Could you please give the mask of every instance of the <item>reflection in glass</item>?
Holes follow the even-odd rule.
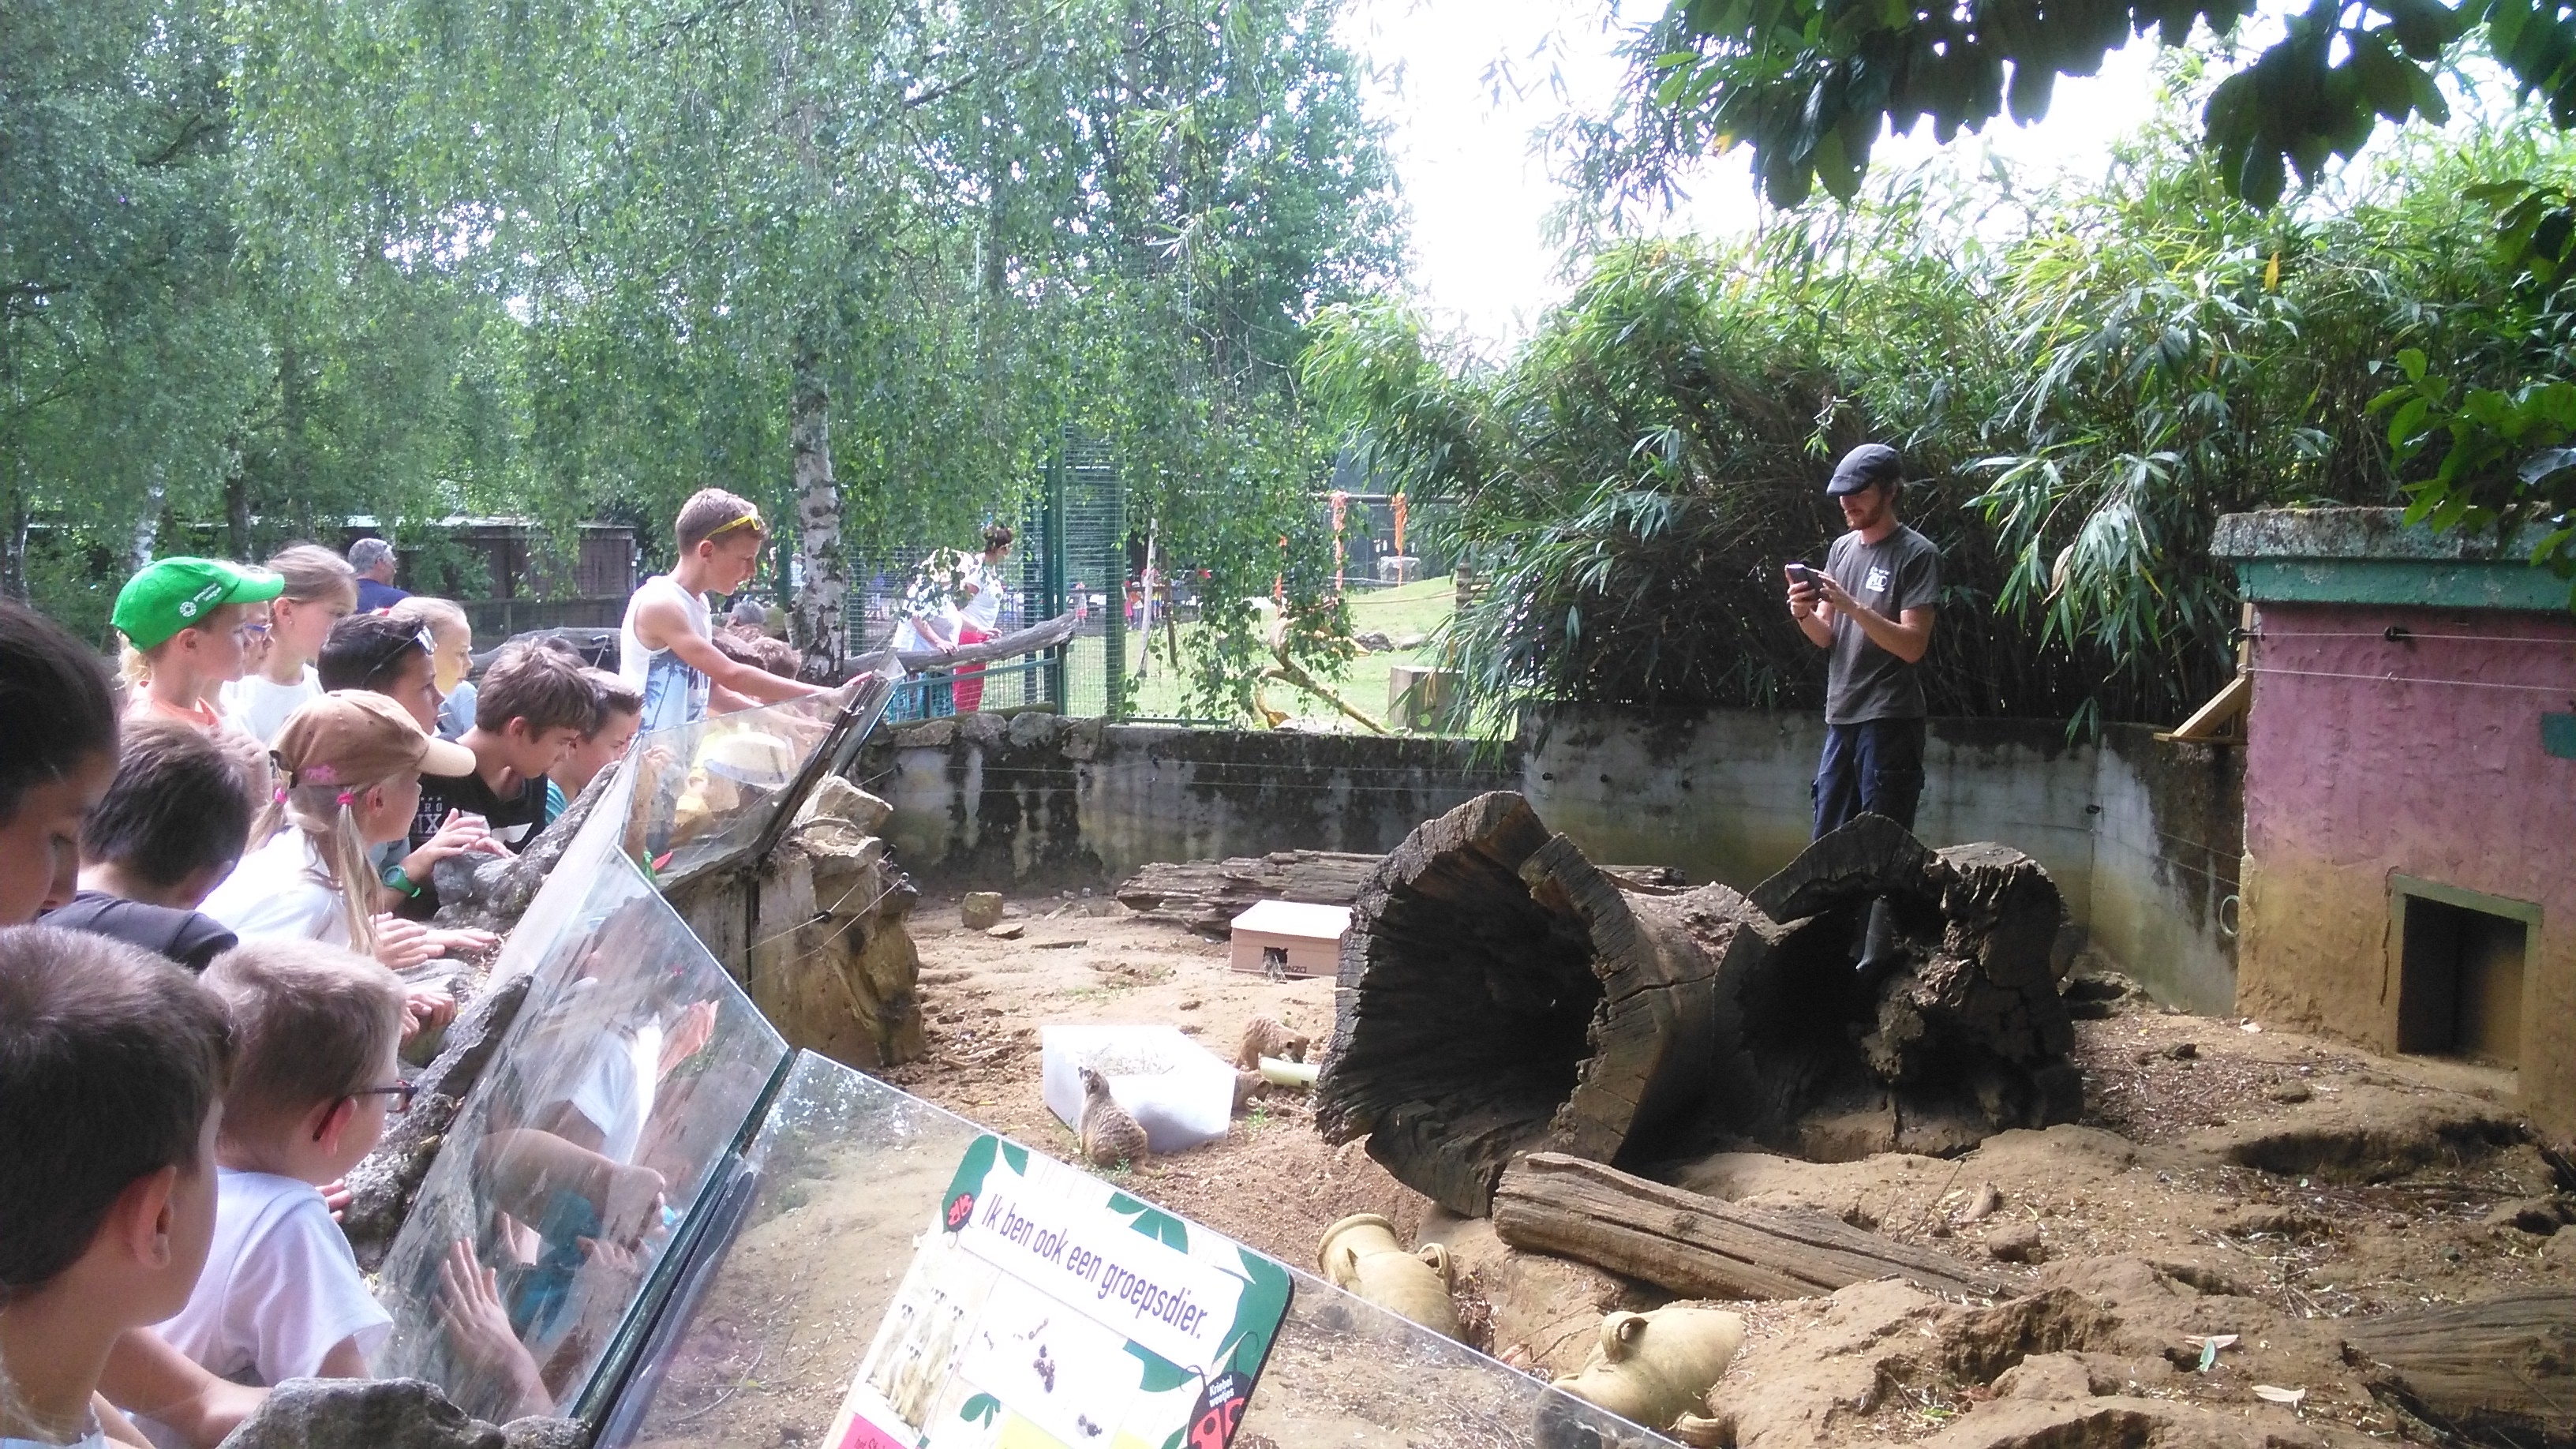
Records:
[[[667,1351],[643,1366],[598,1440],[598,1448],[728,1446],[751,1449],[812,1442],[827,1429],[968,1143],[981,1129],[949,1113],[823,1058],[800,1053],[747,1159],[760,1176],[746,1221]],[[1290,1315],[1259,1382],[1241,1434],[1263,1433],[1281,1445],[1366,1442],[1457,1449],[1522,1449],[1531,1444],[1541,1404],[1550,1405],[1551,1443],[1602,1448],[1667,1443],[1298,1271]]]
[[[787,1056],[784,1044],[624,853],[616,817],[603,815],[604,827],[574,842],[494,972],[533,971],[527,1002],[450,1132],[381,1273],[378,1292],[396,1320],[375,1371],[434,1380],[467,1412],[498,1421],[528,1413],[571,1412],[669,1244],[731,1152]]]
[[[629,751],[636,779],[626,841],[628,854],[649,865],[655,877],[666,881],[752,846],[795,790],[791,788],[832,732],[844,709],[839,696],[817,696],[728,714],[639,736]],[[859,682],[850,711],[854,721],[842,737],[865,736],[892,697],[893,681],[871,675]]]

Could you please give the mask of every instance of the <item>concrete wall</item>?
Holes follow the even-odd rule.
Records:
[[[1291,847],[1386,852],[1419,822],[1491,788],[1520,789],[1547,822],[1603,863],[1676,865],[1691,879],[1749,888],[1792,858],[1810,837],[1809,785],[1824,731],[1814,715],[1717,711],[1565,713],[1500,747],[1451,740],[1178,730],[1028,716],[934,721],[893,731],[862,757],[863,781],[896,807],[885,831],[898,857],[924,876],[980,884],[1122,877],[1144,862],[1256,854]],[[2144,728],[2114,727],[2101,745],[2070,746],[2055,722],[1942,719],[1933,723],[1918,833],[1936,845],[1996,839],[2026,851],[2050,870],[2095,944],[2166,1000],[2208,1011],[2228,1011],[2235,997],[2232,907],[2242,805],[2234,750],[2156,744]]]
[[[2326,603],[2265,603],[2259,607],[2253,702],[2247,725],[2244,938],[2238,1001],[2242,1011],[2327,1030],[2387,1051],[2397,1047],[2400,950],[2392,906],[2400,875],[2539,908],[2525,957],[2519,1090],[2524,1109],[2553,1136],[2576,1134],[2576,1059],[2557,1045],[2576,1010],[2576,761],[2547,754],[2540,717],[2576,702],[2576,617]]]

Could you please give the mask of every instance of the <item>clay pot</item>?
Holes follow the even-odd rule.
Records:
[[[1327,1281],[1404,1318],[1454,1339],[1459,1326],[1449,1294],[1451,1271],[1445,1247],[1427,1244],[1417,1253],[1405,1252],[1389,1221],[1378,1214],[1358,1214],[1339,1220],[1325,1231],[1318,1251],[1319,1268]]]
[[[1604,1316],[1599,1342],[1578,1375],[1556,1381],[1556,1387],[1644,1427],[1667,1432],[1682,1416],[1695,1414],[1743,1341],[1744,1323],[1737,1314],[1720,1310],[1671,1305],[1646,1314],[1619,1312]]]

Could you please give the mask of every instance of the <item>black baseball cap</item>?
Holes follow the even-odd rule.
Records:
[[[1890,446],[1879,443],[1865,443],[1849,451],[1837,465],[1827,489],[1828,496],[1841,496],[1859,492],[1879,484],[1903,484],[1904,476],[1900,455]]]

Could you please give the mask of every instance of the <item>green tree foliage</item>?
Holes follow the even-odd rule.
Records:
[[[966,10],[905,0],[465,0],[428,6],[352,6],[318,0],[132,0],[87,11],[42,6],[13,74],[9,199],[39,195],[55,210],[8,227],[13,279],[112,300],[119,271],[180,264],[159,252],[97,263],[102,282],[45,268],[119,188],[163,151],[203,162],[151,214],[198,272],[162,291],[229,323],[222,383],[154,401],[202,407],[161,426],[188,465],[155,471],[114,433],[152,415],[64,369],[103,367],[98,344],[39,353],[64,326],[11,301],[10,364],[14,517],[70,518],[59,483],[94,448],[143,479],[169,474],[162,513],[227,529],[234,551],[254,551],[352,512],[397,522],[467,511],[630,518],[654,551],[680,498],[714,484],[758,499],[797,541],[800,632],[818,666],[839,656],[841,545],[854,539],[968,537],[984,518],[1016,515],[1044,457],[1071,428],[1110,439],[1131,475],[1129,498],[1184,558],[1212,561],[1228,591],[1268,592],[1284,535],[1314,554],[1312,484],[1323,468],[1291,382],[1307,319],[1321,303],[1384,284],[1400,244],[1391,173],[1332,32],[1335,0],[1017,0]],[[180,99],[129,94],[141,60],[196,88],[201,134]],[[130,329],[166,352],[191,335],[158,320]],[[100,177],[84,193],[53,182],[86,166]],[[30,160],[21,132],[57,147]]]
[[[2258,212],[2230,195],[2220,165],[2170,123],[2138,141],[2096,189],[2026,198],[2002,186],[1910,178],[1849,209],[1795,214],[1758,241],[1727,247],[1657,241],[1612,246],[1524,348],[1498,366],[1446,354],[1409,312],[1387,304],[1335,311],[1310,362],[1312,380],[1388,470],[1456,497],[1453,543],[1492,583],[1455,629],[1473,689],[1489,703],[1544,698],[1675,705],[1814,703],[1823,667],[1785,619],[1780,563],[1815,558],[1841,526],[1820,491],[1834,456],[1867,437],[1899,445],[1917,478],[1903,513],[1944,549],[1945,589],[1930,678],[1936,711],[2173,720],[2201,701],[2228,670],[2233,593],[2206,550],[2220,512],[2306,503],[2386,503],[2431,475],[2434,461],[2392,447],[2370,405],[2399,375],[2379,361],[2409,347],[2431,359],[2426,376],[2509,379],[2527,359],[2501,338],[2523,313],[2484,243],[2499,204],[2479,178],[2566,169],[2566,150],[2547,129],[2515,125],[2468,143],[2406,146],[2331,213]]]

